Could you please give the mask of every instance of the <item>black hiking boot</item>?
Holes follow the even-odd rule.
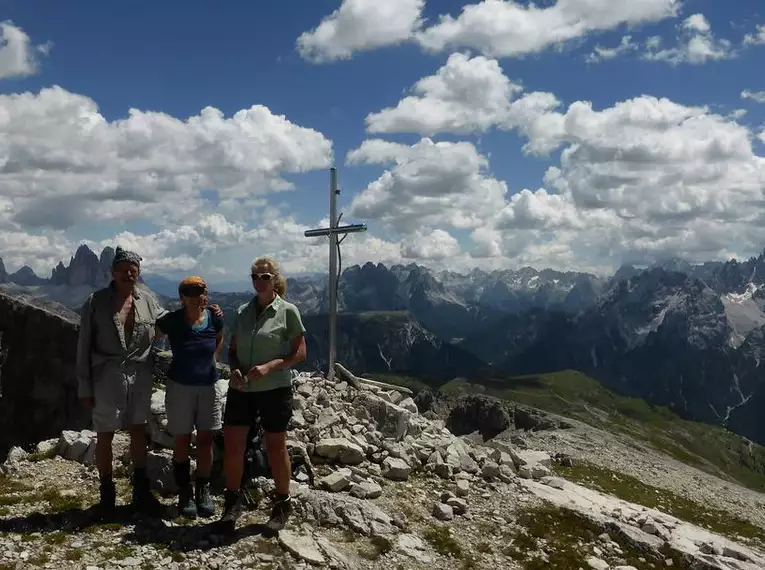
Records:
[[[197,514],[197,507],[194,501],[192,488],[190,480],[190,463],[187,459],[185,463],[173,462],[175,480],[178,487],[178,511],[180,515],[191,518],[196,518]]]
[[[214,513],[214,506],[210,494],[210,484],[208,478],[197,477],[195,488],[195,498],[196,508],[199,516],[207,518],[212,516]]]
[[[135,468],[133,475],[133,482],[131,506],[135,512],[152,515],[159,515],[163,509],[162,505],[151,492],[149,480],[147,476],[145,468]]]
[[[224,511],[219,523],[223,530],[227,532],[233,532],[237,522],[242,513],[241,495],[239,491],[232,491],[228,489],[224,491]]]
[[[111,476],[112,475],[101,477],[99,489],[100,500],[98,507],[98,514],[103,517],[109,517],[114,514],[116,505],[116,488]]]
[[[286,525],[293,510],[292,500],[290,495],[274,494],[273,502],[273,506],[270,519],[266,524],[267,529],[272,532],[275,533],[283,529]]]

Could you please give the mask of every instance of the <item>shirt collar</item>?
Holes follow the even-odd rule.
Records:
[[[137,286],[133,287],[132,295],[134,299],[140,299],[141,295],[140,291]],[[117,291],[115,282],[112,280],[109,285],[109,288],[112,294],[112,295],[116,295]]]
[[[263,308],[262,312],[265,313],[266,311],[275,312],[281,304],[282,300],[280,296],[276,294],[275,298],[270,304]],[[257,294],[251,301],[251,308],[253,312],[257,312]]]

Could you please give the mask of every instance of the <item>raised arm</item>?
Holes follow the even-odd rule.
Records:
[[[171,313],[160,306],[156,299],[152,298],[154,306],[153,308],[155,316],[155,328],[154,341],[160,340],[168,334],[168,326],[169,328],[168,317]]]

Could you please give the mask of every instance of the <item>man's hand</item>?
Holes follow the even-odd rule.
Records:
[[[90,397],[90,398],[86,397],[84,398],[80,398],[81,405],[86,409],[90,410],[93,409],[94,405],[94,398]]]
[[[210,307],[216,317],[223,318],[224,314],[221,308],[216,304],[212,304],[208,306]]]
[[[261,378],[267,375],[270,371],[267,365],[257,365],[252,368],[247,374],[247,378],[250,380],[256,380]]]
[[[231,381],[236,388],[240,388],[244,387],[245,383],[244,377],[239,369],[234,369],[231,374]]]

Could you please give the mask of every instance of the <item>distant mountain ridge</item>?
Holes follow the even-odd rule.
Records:
[[[53,269],[49,278],[38,277],[29,266],[23,267],[16,272],[8,275],[0,257],[0,289],[12,294],[40,299],[45,301],[59,303],[77,312],[88,295],[94,291],[108,285],[111,280],[111,267],[115,254],[114,247],[104,247],[99,256],[84,244],[79,246],[67,265],[61,262]],[[152,294],[156,295],[141,279],[141,286]]]
[[[388,266],[370,263],[345,269],[339,283],[338,358],[353,363],[356,372],[418,375],[435,384],[461,375],[469,380],[488,367],[504,374],[533,374],[570,369],[579,370],[620,393],[663,405],[691,419],[725,426],[759,442],[765,442],[765,372],[761,364],[765,358],[765,253],[745,261],[712,262],[696,265],[672,258],[645,268],[624,265],[608,279],[586,273],[531,269],[484,271],[476,269],[466,274],[433,270],[414,264]],[[3,288],[14,287],[33,296],[37,291],[76,310],[85,294],[108,280],[109,251],[98,256],[83,245],[68,264],[57,267],[47,285],[27,286],[6,283]],[[288,279],[288,298],[299,307],[309,327],[310,366],[321,366],[326,358],[326,318],[328,295],[326,277],[307,276]],[[229,316],[253,294],[211,292],[211,302],[219,303]],[[166,279],[166,306],[175,305],[177,298],[172,280]]]

